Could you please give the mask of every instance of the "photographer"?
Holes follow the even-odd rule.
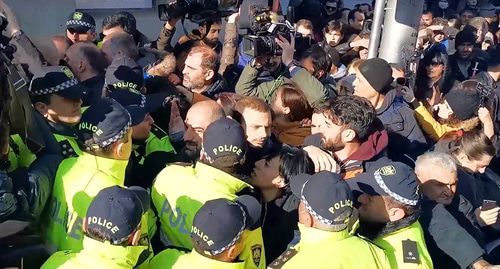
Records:
[[[285,83],[293,82],[301,89],[303,89],[308,101],[312,106],[316,106],[329,99],[334,97],[330,90],[330,86],[325,86],[320,80],[324,79],[329,73],[331,62],[322,66],[316,64],[320,62],[327,63],[323,58],[328,58],[326,53],[311,54],[303,59],[300,63],[294,60],[295,42],[294,37],[291,37],[291,42],[281,36],[274,40],[283,51],[281,57],[269,55],[259,56],[255,58],[248,64],[245,67],[236,86],[236,93],[249,96],[255,96],[264,99],[268,104],[273,99],[279,86]],[[264,78],[260,77],[263,73],[266,70],[270,77]],[[305,68],[300,65],[309,66]]]
[[[176,30],[175,26],[180,18],[174,18],[167,21],[161,31],[156,42],[157,49],[161,51],[172,51],[176,55],[177,61],[177,68],[179,72],[182,72],[187,55],[190,49],[198,45],[206,45],[215,50],[216,53],[221,56],[220,65],[218,71],[219,74],[223,74],[226,68],[230,65],[234,64],[235,60],[236,51],[238,44],[238,36],[237,25],[239,18],[239,13],[235,13],[228,17],[225,29],[224,43],[222,44],[218,41],[222,24],[220,20],[209,22],[204,22],[204,24],[200,24],[199,29],[193,31],[191,35],[181,37],[175,47],[172,49],[171,42]],[[181,55],[182,51],[186,54]]]

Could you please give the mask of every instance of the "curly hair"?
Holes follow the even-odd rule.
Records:
[[[336,100],[332,101],[318,111],[322,113],[335,124],[341,126],[346,126],[351,129],[356,133],[357,139],[360,142],[364,142],[377,128],[376,122],[377,116],[374,108],[369,101],[364,98],[356,96],[339,96]]]

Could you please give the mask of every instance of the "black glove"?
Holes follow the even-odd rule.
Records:
[[[411,103],[415,101],[415,96],[413,91],[410,87],[404,86],[402,87],[400,87],[400,92],[402,96],[406,102],[411,104]]]

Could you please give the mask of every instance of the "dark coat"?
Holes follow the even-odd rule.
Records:
[[[431,256],[435,268],[445,268],[449,269],[456,268],[460,268],[464,269],[483,256],[484,252],[483,247],[483,240],[481,232],[475,223],[472,204],[460,195],[456,195],[451,204],[446,206],[429,200],[424,200],[422,207],[422,213],[420,220],[424,233],[427,247]]]

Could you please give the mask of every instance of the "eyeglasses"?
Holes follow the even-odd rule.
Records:
[[[75,34],[85,34],[88,32],[86,31],[79,31],[75,29],[71,28],[69,28],[67,29],[69,33],[73,34],[77,33]]]

